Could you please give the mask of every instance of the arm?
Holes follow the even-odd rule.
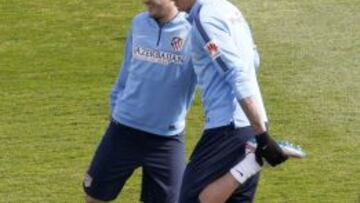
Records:
[[[252,97],[248,97],[240,100],[239,102],[254,130],[257,136],[258,135],[259,135],[266,132],[267,130],[265,124],[265,123],[261,118],[259,113],[258,113],[256,105],[254,100]]]
[[[188,110],[191,106],[194,100],[196,92],[197,80],[197,78],[192,61],[191,59],[188,65],[191,67],[191,76],[189,81],[190,85],[188,93],[188,98],[189,96],[190,100],[187,106],[187,108]]]
[[[126,82],[128,75],[128,70],[131,62],[132,54],[132,31],[130,30],[126,41],[125,50],[120,72],[115,83],[112,88],[110,95],[110,112],[111,114],[113,110],[117,99],[119,95],[121,95],[123,91],[125,88]]]
[[[255,53],[254,58],[254,63],[256,71],[257,72],[261,71],[260,70],[260,64],[261,66],[260,59],[260,55],[256,45],[254,45],[254,55]]]
[[[205,49],[207,49],[214,63],[219,71],[224,77],[227,82],[232,88],[239,103],[247,117],[256,134],[256,139],[258,143],[257,154],[265,158],[270,165],[275,166],[281,163],[287,159],[287,156],[283,153],[281,149],[268,133],[265,125],[265,121],[262,119],[254,100],[254,96],[255,94],[250,75],[253,67],[250,67],[244,60],[246,56],[241,55],[240,53],[247,53],[245,51],[235,45],[236,44],[231,37],[227,27],[223,22],[215,18],[200,20],[196,20],[197,27],[205,42]],[[240,37],[245,40],[249,40],[249,38],[245,35]],[[213,47],[217,47],[215,53]]]
[[[260,134],[266,131],[265,123],[262,119],[257,109],[253,96],[255,93],[252,87],[250,75],[251,68],[248,64],[244,62],[244,56],[241,55],[238,47],[236,47],[235,43],[231,37],[225,25],[221,21],[211,18],[211,19],[195,20],[199,33],[205,42],[205,48],[208,52],[220,74],[222,74],[227,82],[232,88],[240,104],[256,134]],[[218,51],[211,51],[216,50]]]

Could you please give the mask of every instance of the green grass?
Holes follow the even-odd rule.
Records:
[[[106,127],[108,115],[108,96],[109,90],[116,77],[123,50],[124,41],[132,16],[143,9],[141,1],[75,0],[60,1],[38,0],[27,1],[17,0],[0,0],[0,173],[0,202],[81,202],[83,197],[81,186],[83,174]],[[284,0],[263,1],[259,0],[247,1],[237,0],[238,4],[250,23],[262,57],[262,68],[260,74],[260,81],[269,116],[271,132],[276,138],[291,140],[304,146],[309,155],[307,159],[299,161],[292,160],[278,168],[265,168],[257,194],[257,202],[347,202],[356,203],[360,201],[360,67],[359,55],[360,51],[360,2],[355,0],[310,0],[306,1]],[[191,152],[200,135],[203,125],[201,103],[198,96],[188,117],[187,140],[187,153]],[[141,175],[139,170],[128,182],[117,202],[138,202]]]

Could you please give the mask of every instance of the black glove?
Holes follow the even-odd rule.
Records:
[[[287,160],[289,158],[288,157],[282,150],[275,140],[272,139],[270,135],[266,132],[263,133],[256,136],[257,146],[256,152],[257,162],[262,161],[260,160],[262,159],[258,160],[260,156],[265,158],[265,159],[271,166],[275,166]]]

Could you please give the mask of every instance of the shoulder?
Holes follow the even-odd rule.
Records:
[[[180,12],[176,18],[177,18],[177,22],[176,20],[177,24],[178,24],[182,26],[186,29],[189,30],[191,29],[191,24],[188,20],[188,14],[184,12]]]
[[[215,27],[222,28],[226,27],[226,16],[228,11],[224,9],[224,5],[219,4],[216,2],[211,2],[207,3],[206,3],[201,6],[200,10],[196,13],[194,17],[195,25],[197,28],[205,26],[205,24],[209,25],[210,24]]]
[[[143,11],[145,12],[141,12],[134,16],[132,20],[132,23],[135,24],[143,22],[145,22],[149,19],[149,15],[147,11]]]
[[[197,17],[201,19],[211,18],[215,18],[220,17],[220,19],[222,15],[228,11],[226,11],[223,10],[224,6],[225,5],[221,4],[217,1],[205,1],[207,2],[202,4],[200,9],[197,14]]]
[[[188,20],[187,21],[188,14],[185,12],[179,12],[177,15],[177,20],[178,18],[180,22],[190,24]]]
[[[229,29],[230,29],[230,27],[233,23],[233,21],[243,18],[241,13],[238,8],[234,6],[231,2],[219,0],[213,0],[215,1],[210,1],[204,4],[203,5],[200,10],[196,18],[194,19],[198,21],[198,23],[205,23],[210,24],[218,28]]]
[[[209,23],[214,24],[220,24],[224,21],[226,14],[228,11],[229,10],[225,10],[225,8],[223,4],[219,4],[219,2],[217,1],[206,1],[199,9],[197,13],[196,13],[194,17],[196,24]]]

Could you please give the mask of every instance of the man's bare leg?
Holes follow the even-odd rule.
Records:
[[[235,166],[226,174],[213,182],[206,186],[200,194],[199,199],[201,203],[223,203],[227,201],[231,196],[235,190],[249,178],[256,174],[261,170],[261,166],[257,162],[254,153],[248,153],[246,157]]]
[[[200,202],[203,203],[221,203],[225,202],[240,185],[240,183],[232,176],[230,172],[227,173],[227,174],[221,177],[210,184],[200,193],[199,198]]]

